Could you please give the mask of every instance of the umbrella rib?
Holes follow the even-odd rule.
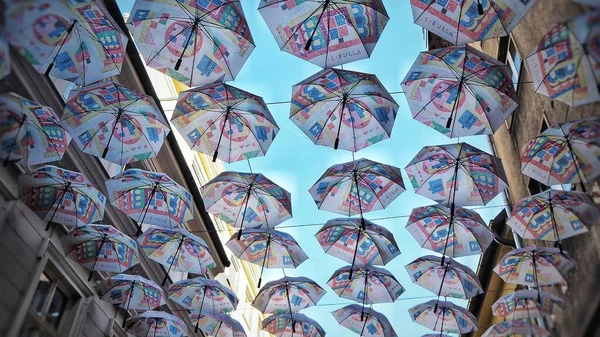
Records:
[[[86,149],[91,142],[104,127],[106,127],[106,125],[114,119],[116,119],[116,115],[114,115],[102,123],[102,126],[98,127],[98,130],[94,132],[86,143],[82,144],[83,150]]]
[[[154,60],[168,45],[174,41],[187,30],[192,28],[194,25],[187,22],[187,24],[185,28],[184,28],[178,33],[174,35],[166,42],[164,46],[163,46],[156,52],[154,56],[153,56],[147,60],[146,64],[150,65]]]
[[[286,46],[304,25],[314,14],[318,12],[319,9],[324,6],[324,3],[320,1],[310,1],[313,2],[321,3],[318,7],[298,24],[298,27],[289,35],[288,39],[284,42],[280,48],[280,50],[283,50]],[[318,21],[317,24],[314,29],[316,30],[318,26]]]
[[[250,124],[245,121],[240,114],[236,113],[237,112],[232,112],[231,115],[238,120],[247,127],[250,133],[256,141],[260,148],[263,155],[266,154],[266,150],[261,147],[263,146],[260,146],[261,142],[258,138],[258,137],[253,130]]]
[[[360,40],[360,34],[357,28],[352,23],[352,22],[341,9],[335,1],[331,1],[331,5],[336,8],[338,12],[342,15],[347,22],[350,27],[354,30],[356,34],[359,38]],[[361,45],[365,51],[365,52],[370,58],[370,52],[364,46],[361,42],[360,46]],[[362,38],[361,41],[362,43]]]
[[[117,63],[114,59],[112,53],[110,53],[110,50],[106,48],[102,42],[94,35],[89,31],[88,32],[87,28],[82,25],[81,29],[83,29],[85,33],[87,33],[92,40],[96,40],[103,50],[105,54],[109,56],[114,66],[118,68],[118,64]],[[121,32],[115,27],[111,26],[101,25],[105,27],[109,27],[112,29],[117,32],[118,35],[121,35]]]
[[[375,197],[378,201],[382,208],[384,208],[388,205],[384,205],[381,201],[379,197],[373,188],[370,187],[368,183],[363,177],[362,175],[357,175],[358,178],[357,179],[361,180],[363,182],[363,186],[367,187],[368,189],[372,191]],[[357,197],[360,198],[360,193],[358,190],[358,185],[357,187]]]
[[[445,93],[450,89],[454,87],[458,87],[459,83],[459,82],[454,81],[456,82],[451,85],[450,85],[444,90],[442,90],[436,93],[433,97],[433,98],[423,105],[423,107],[415,114],[414,112],[413,114],[413,118],[415,118],[421,114],[434,100],[439,98],[439,97]]]
[[[215,50],[218,51],[221,56],[223,57],[223,61],[228,71],[232,78],[234,78],[235,77],[227,60],[227,57],[219,47]],[[212,43],[216,46],[218,45],[214,38],[204,26],[199,26],[199,30],[203,30],[205,34]]]

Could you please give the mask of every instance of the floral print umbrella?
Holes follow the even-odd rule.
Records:
[[[397,337],[397,335],[388,319],[382,314],[370,308],[363,308],[359,305],[353,304],[331,312],[339,324],[356,333],[363,337]]]
[[[284,2],[276,0],[262,0],[258,8],[281,50],[324,68],[331,67],[366,58],[370,56],[389,19],[382,0],[347,1],[343,0],[323,0],[313,1],[293,0]]]
[[[192,322],[196,322],[196,325],[200,327],[204,335],[216,337],[246,337],[246,334],[242,325],[236,320],[225,314],[213,314],[193,313],[189,316]]]
[[[10,52],[5,30],[0,27],[0,79],[2,79],[9,75],[11,71]]]
[[[160,311],[147,311],[128,319],[126,331],[137,337],[181,337],[187,335],[187,326],[181,319],[176,316]]]
[[[212,156],[214,162],[217,158],[229,163],[242,160],[265,155],[279,130],[278,125],[261,97],[223,83],[218,83],[188,90],[180,94],[171,121],[182,136],[191,149]]]
[[[434,331],[453,333],[462,335],[473,331],[477,331],[477,318],[467,310],[450,302],[432,300],[425,303],[419,304],[413,307],[408,310],[413,321]]]
[[[321,326],[315,321],[302,314],[296,313],[292,313],[288,314],[280,314],[272,315],[263,320],[262,324],[263,330],[265,330],[276,337],[325,337],[325,332]]]
[[[355,152],[390,137],[398,108],[397,104],[375,75],[331,68],[317,73],[294,86],[291,102],[290,118],[310,140],[316,144]]]
[[[509,320],[528,319],[548,316],[554,313],[557,307],[564,308],[566,304],[562,299],[550,293],[541,291],[531,290],[519,290],[501,297],[492,306],[492,311],[493,315]]]
[[[227,1],[197,1],[193,0],[171,1],[136,0],[127,21],[133,37],[148,66],[157,70],[188,86],[193,87],[217,82],[232,81],[237,75],[253,50],[254,43],[239,0]]]
[[[489,327],[482,335],[482,337],[511,337],[526,336],[547,337],[551,337],[552,333],[542,328],[537,325],[533,324],[527,319],[521,320],[506,321],[497,323]]]
[[[266,283],[260,290],[252,302],[252,306],[264,314],[281,314],[295,312],[317,304],[325,294],[325,290],[312,280],[305,277],[288,277],[290,276]]]

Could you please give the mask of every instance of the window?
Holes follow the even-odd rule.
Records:
[[[508,44],[508,49],[505,63],[509,65],[511,69],[512,73],[512,80],[516,90],[518,90],[519,80],[520,75],[522,67],[522,59],[519,53],[516,48],[516,46],[512,38],[510,38]]]

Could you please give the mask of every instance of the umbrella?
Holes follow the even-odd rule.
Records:
[[[71,258],[90,270],[88,281],[90,281],[92,276],[93,271],[103,271],[120,273],[139,263],[137,247],[136,241],[109,225],[93,224],[79,227],[68,235],[62,238],[63,243],[66,248],[67,256]]]
[[[477,41],[505,36],[509,35],[518,23],[535,4],[537,0],[525,1],[497,0],[462,0],[450,2],[439,0],[410,0],[414,22],[436,35],[456,45]]]
[[[418,258],[404,267],[413,282],[439,296],[468,299],[483,293],[482,287],[476,274],[470,268],[455,261],[449,258],[444,263],[440,257],[428,255]]]
[[[11,71],[10,52],[8,43],[5,31],[0,27],[0,79],[2,79],[9,75]]]
[[[415,192],[453,210],[457,206],[485,205],[507,187],[506,179],[500,159],[465,143],[442,145],[424,147],[405,168]]]
[[[361,303],[363,308],[368,304],[387,303],[393,303],[405,290],[399,282],[388,270],[372,266],[364,266],[356,268],[349,266],[345,266],[335,271],[327,283],[339,297],[349,299]]]
[[[584,182],[592,181],[600,175],[600,119],[587,119],[571,122],[554,124],[539,135],[528,142],[523,148],[521,154],[521,161],[522,173],[546,185],[570,184],[580,182],[582,190],[585,191]]]
[[[482,337],[515,337],[526,336],[547,337],[551,337],[552,333],[534,324],[531,324],[529,320],[524,319],[522,320],[505,321],[503,322],[497,323],[489,327],[482,335]]]
[[[49,222],[46,231],[52,222],[72,228],[99,221],[103,218],[105,202],[105,196],[92,185],[88,179],[80,173],[49,165],[34,170],[20,175],[18,180],[21,191],[21,200],[42,219]]]
[[[128,169],[105,182],[111,204],[124,212],[138,223],[138,234],[141,234],[143,223],[169,228],[176,227],[193,218],[194,205],[192,196],[187,190],[165,174],[137,169]]]
[[[126,331],[138,337],[181,337],[187,335],[187,326],[181,319],[176,316],[160,311],[147,311],[129,319],[128,320]]]
[[[510,66],[470,46],[464,45],[438,49],[420,53],[417,59],[402,82],[402,87],[414,119],[451,138],[494,133],[518,106]]]
[[[58,117],[52,108],[40,104],[13,93],[0,94],[0,158],[4,160],[5,167],[11,161],[19,161],[27,166],[31,166],[61,160],[66,151],[71,140],[70,136],[60,124]]]
[[[600,217],[600,211],[597,205],[584,193],[573,191],[563,191],[550,189],[533,196],[524,198],[513,208],[511,216],[506,223],[523,239],[549,240],[558,242],[559,248],[562,249],[561,240],[570,237],[587,232],[586,224],[594,224]]]
[[[252,306],[259,310],[262,314],[279,314],[296,312],[311,306],[316,305],[325,294],[325,290],[312,280],[305,277],[284,277],[280,279],[266,283],[260,290],[252,302]]]
[[[600,2],[599,2],[596,0],[574,0],[575,3],[577,3],[590,7],[600,7]]]
[[[337,218],[328,221],[317,233],[315,236],[326,253],[349,263],[353,266],[376,265],[384,265],[399,255],[400,251],[392,233],[385,228],[367,220],[362,221],[357,218]]]
[[[538,292],[534,290],[519,290],[513,293],[510,293],[498,299],[492,306],[492,314],[510,320],[527,319],[548,316],[554,312],[556,307],[565,308],[565,303],[562,299],[547,292],[539,291],[539,295],[540,302],[537,301]]]
[[[467,310],[450,302],[435,300],[430,301],[414,306],[408,310],[413,321],[434,331],[463,334],[478,330],[477,325],[477,318]]]
[[[600,14],[596,11],[583,14],[570,21],[557,23],[542,38],[536,47],[526,60],[536,92],[567,104],[572,107],[600,101],[600,90],[598,86],[600,82],[600,64],[595,47],[595,42],[600,36],[598,29],[600,25]]]
[[[141,248],[149,258],[164,266],[169,266],[162,283],[163,287],[171,270],[197,274],[205,274],[207,270],[216,267],[215,262],[210,254],[208,246],[205,241],[182,228],[167,229],[159,227],[151,226],[144,234],[137,238]]]
[[[242,325],[236,320],[225,314],[214,314],[192,313],[189,318],[194,322],[196,320],[196,326],[199,326],[202,331],[205,335],[216,337],[246,337],[246,334]]]
[[[315,184],[311,187],[309,191],[319,209],[349,216],[360,214],[362,223],[362,214],[373,211],[384,209],[405,190],[400,170],[399,168],[366,159],[359,159],[354,161],[335,165],[328,168]],[[363,223],[363,229],[367,226]]]
[[[474,211],[461,207],[457,207],[454,212],[441,205],[432,205],[414,208],[412,211],[406,227],[408,231],[415,239],[421,247],[454,258],[458,257],[482,254],[487,249],[494,239],[494,235],[488,228],[479,214]]]
[[[339,324],[356,333],[364,337],[398,337],[388,319],[382,314],[370,308],[362,308],[360,305],[352,304],[331,312]]]
[[[82,85],[93,83],[120,73],[128,40],[104,7],[95,1],[40,1],[36,0],[18,1],[5,1],[5,27],[11,27],[7,30],[8,40],[16,49],[38,72]]]
[[[237,257],[248,262],[262,265],[258,284],[259,289],[262,281],[262,275],[264,268],[295,268],[309,258],[291,235],[286,233],[268,229],[248,229],[240,236],[238,232],[232,236],[225,244],[233,253]]]
[[[218,83],[184,91],[180,95],[171,120],[192,150],[213,156],[213,163],[218,158],[229,163],[242,160],[265,155],[279,130],[276,122],[262,98],[253,94],[223,83]]]
[[[296,313],[292,313],[288,314],[280,314],[272,315],[263,320],[262,325],[262,329],[265,330],[276,337],[325,337],[326,334],[322,327],[315,321],[302,314]]]
[[[290,119],[316,144],[355,152],[390,137],[398,108],[397,104],[375,75],[331,68],[321,71],[294,86],[291,102]]]
[[[206,211],[214,215],[234,227],[242,229],[244,222],[247,228],[271,228],[292,217],[291,197],[290,193],[261,174],[234,172],[225,171],[221,173],[202,187],[203,194]],[[241,229],[238,233],[238,240],[242,234]]]
[[[66,130],[74,137],[74,141],[83,152],[99,157],[123,166],[129,163],[151,158],[157,155],[169,131],[169,126],[162,113],[156,105],[152,97],[137,92],[122,85],[113,82],[107,81],[72,90],[69,95],[61,121]]]
[[[351,1],[343,0],[295,1],[282,2],[278,0],[264,0],[259,7],[260,12],[281,50],[303,59],[324,68],[331,67],[370,57],[379,38],[389,19],[382,0],[372,0]]]
[[[147,65],[191,87],[213,83],[233,80],[237,75],[253,50],[254,43],[242,9],[240,1],[168,1],[158,2],[151,0],[136,0],[128,20],[132,35]]]
[[[119,274],[103,282],[96,286],[96,290],[100,298],[105,301],[112,304],[118,304],[121,308],[125,309],[125,314],[123,322],[123,326],[125,326],[126,321],[129,310],[152,310],[166,303],[163,291],[157,284],[150,280],[137,275]]]

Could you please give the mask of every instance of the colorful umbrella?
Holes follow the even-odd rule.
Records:
[[[5,27],[11,27],[7,30],[8,40],[16,49],[38,72],[82,85],[93,83],[120,74],[128,39],[102,5],[95,1],[43,1],[35,0],[17,1],[5,1]]]
[[[455,261],[449,258],[444,263],[442,258],[430,255],[418,258],[404,267],[413,282],[439,296],[468,299],[483,293],[483,289],[476,274],[470,268]]]
[[[424,196],[436,202],[452,209],[457,206],[485,205],[507,187],[506,179],[500,159],[465,143],[459,143],[435,146],[426,146],[421,150],[405,169],[416,193]]]
[[[474,211],[460,207],[455,208],[454,213],[452,210],[440,205],[432,205],[414,208],[412,211],[406,227],[408,231],[415,239],[421,247],[454,258],[458,257],[482,254],[494,240],[494,235],[488,228],[479,214]]]
[[[248,229],[240,236],[238,232],[232,236],[225,244],[232,252],[237,257],[248,262],[262,265],[258,286],[260,288],[264,268],[295,268],[309,258],[291,235],[286,233],[268,229]]]
[[[281,50],[324,68],[331,67],[370,57],[379,38],[389,19],[382,0],[374,0],[348,1],[342,0],[296,1],[263,0],[259,6],[259,10]]]
[[[370,308],[363,308],[359,305],[353,304],[331,312],[339,324],[356,333],[364,337],[398,337],[388,319],[382,314]]]
[[[42,219],[48,222],[47,231],[51,222],[64,225],[70,228],[76,228],[91,223],[102,220],[104,212],[105,196],[98,190],[80,173],[49,165],[47,165],[20,175],[18,181],[21,191],[21,200]]]
[[[246,334],[242,325],[236,320],[225,314],[210,314],[194,313],[189,316],[193,323],[195,320],[197,327],[198,325],[205,335],[216,337],[246,337]]]
[[[5,32],[1,27],[0,30],[0,79],[2,79],[9,75],[11,71],[10,52],[8,43]]]
[[[446,40],[456,45],[477,41],[505,36],[509,35],[517,24],[534,5],[538,1],[491,0],[487,1],[473,0],[444,1],[438,0],[411,0],[413,17],[416,24]]]
[[[262,287],[252,302],[252,306],[259,310],[262,314],[279,314],[295,312],[317,304],[325,294],[325,290],[312,280],[304,277],[283,277],[281,279],[269,282]]]
[[[547,34],[542,38],[535,49],[526,59],[529,70],[536,92],[567,104],[573,107],[600,101],[600,59],[595,45],[600,36],[600,15],[597,11],[580,15],[571,21],[558,23],[551,27]]]
[[[218,158],[228,163],[265,155],[279,130],[276,122],[262,98],[253,94],[223,83],[218,83],[188,90],[180,94],[171,121],[192,150],[213,156],[213,163]]]
[[[170,129],[162,113],[156,105],[152,97],[137,92],[122,85],[113,82],[107,81],[76,89],[71,91],[62,117],[62,124],[69,133],[74,136],[74,141],[83,152],[105,159],[123,166],[129,163],[151,158],[157,155]]]
[[[428,302],[416,305],[408,310],[413,321],[434,331],[463,334],[478,330],[477,325],[477,318],[467,310],[450,302],[435,300],[430,300]]]
[[[502,63],[490,56],[467,45],[444,48],[423,52],[419,56],[402,82],[402,87],[414,119],[451,138],[494,133],[518,106],[509,64]]]
[[[176,227],[193,218],[194,203],[191,194],[182,186],[165,174],[137,169],[128,169],[105,182],[111,204],[124,212],[138,223],[138,234],[140,234],[143,223],[169,228]]]
[[[187,326],[179,317],[160,311],[147,311],[145,312],[133,317],[128,320],[126,331],[138,337],[181,337],[187,335]]]
[[[126,270],[139,263],[137,245],[135,241],[112,226],[106,225],[93,224],[79,227],[68,235],[61,238],[68,256],[91,271],[87,280],[90,281],[94,271],[101,271],[121,273]]]
[[[390,137],[398,108],[397,104],[375,75],[331,68],[321,71],[294,86],[291,103],[290,119],[316,144],[355,152]]]
[[[61,160],[66,151],[71,140],[70,136],[60,124],[60,120],[52,108],[40,104],[13,93],[0,94],[0,159],[4,159],[5,166],[11,161],[19,161],[27,166],[31,166]]]
[[[119,274],[103,282],[96,286],[96,290],[100,298],[105,301],[112,304],[118,304],[121,308],[125,309],[125,314],[123,322],[123,326],[125,326],[126,321],[129,310],[152,310],[166,303],[163,291],[157,284],[152,281],[137,275]]]
[[[208,246],[205,241],[182,228],[166,229],[164,228],[151,226],[144,234],[137,238],[141,248],[149,258],[168,268],[162,283],[163,287],[166,282],[168,275],[171,270],[197,274],[206,274],[207,270],[216,267],[215,262],[210,254]]]
[[[529,176],[545,185],[571,184],[581,182],[581,188],[585,191],[584,182],[592,181],[600,175],[600,118],[555,124],[527,143],[523,148],[521,154],[521,161],[522,173]]]
[[[384,209],[405,190],[400,170],[399,168],[366,159],[360,159],[353,161],[335,165],[327,169],[315,184],[311,187],[309,191],[319,209],[349,216],[360,214],[362,219],[363,213]]]
[[[533,196],[524,198],[513,208],[511,216],[506,223],[523,239],[547,240],[558,242],[559,248],[562,249],[561,240],[589,231],[585,224],[592,225],[600,218],[600,209],[586,194],[574,191],[563,191],[550,189]]]
[[[560,298],[549,293],[540,291],[530,290],[519,290],[513,293],[510,293],[498,299],[492,306],[492,314],[510,320],[527,319],[548,316],[554,312],[556,307],[565,308],[565,302]],[[539,295],[540,302],[537,301]]]
[[[214,215],[234,227],[241,229],[245,223],[245,228],[271,228],[292,217],[291,197],[290,193],[261,174],[234,172],[226,172],[221,173],[202,187],[203,194],[206,211]],[[240,238],[243,231],[239,230],[238,234]]]
[[[482,337],[522,337],[526,336],[547,337],[551,337],[552,333],[534,324],[531,324],[529,320],[524,319],[522,320],[505,321],[503,322],[497,323],[489,327],[482,335]]]
[[[590,7],[600,7],[600,2],[599,2],[596,0],[573,0],[573,2],[577,3]]]
[[[276,337],[325,337],[326,334],[322,327],[315,321],[302,314],[296,313],[291,313],[287,314],[282,314],[272,315],[263,320],[262,325],[262,329],[265,330]]]
[[[351,264],[351,266],[378,265],[384,265],[399,255],[400,251],[392,233],[385,228],[367,220],[356,218],[337,218],[328,221],[315,235],[325,253],[331,255]]]
[[[254,48],[254,43],[242,9],[241,1],[168,1],[158,2],[151,0],[136,0],[128,20],[131,32],[140,52],[149,66],[191,87],[232,80],[236,77]]]

